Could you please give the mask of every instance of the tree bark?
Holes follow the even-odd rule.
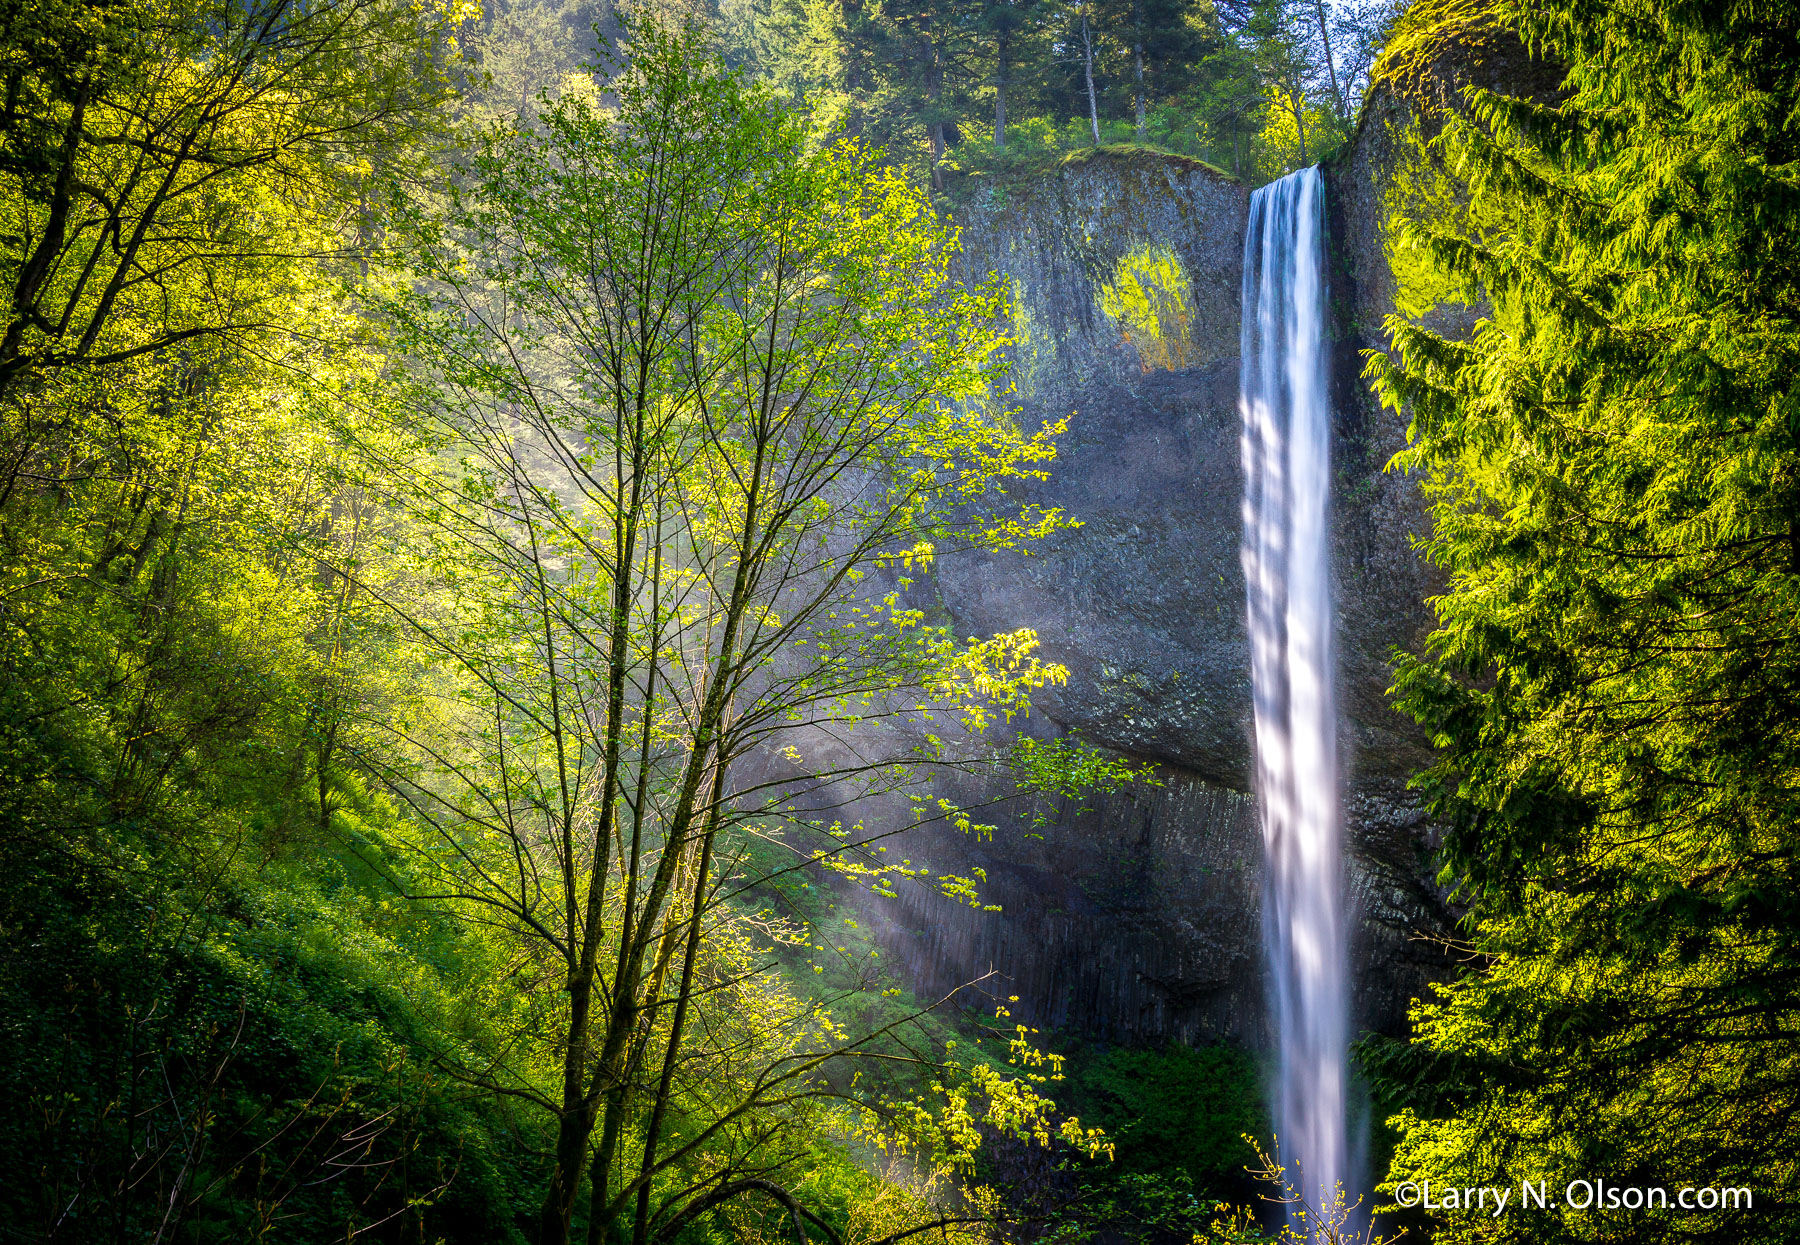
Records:
[[[694,988],[694,977],[704,918],[713,847],[718,830],[719,809],[722,804],[727,767],[722,757],[715,770],[696,872],[692,904],[679,988],[658,1087],[645,1137],[632,1239],[634,1245],[649,1245],[651,1181],[655,1171],[657,1149],[668,1103],[671,1099],[674,1070],[680,1055],[682,1037]]]
[[[1136,140],[1142,144],[1147,140],[1146,111],[1147,103],[1146,99],[1144,53],[1144,23],[1141,0],[1133,0],[1131,14],[1133,37],[1135,125]]]
[[[944,71],[938,45],[928,37],[925,41],[926,93],[933,120],[928,123],[928,134],[931,150],[931,174],[933,187],[941,191],[944,187],[941,164],[945,150],[944,123],[936,114],[941,102]]]
[[[1134,45],[1135,69],[1135,124],[1137,141],[1141,143],[1146,141],[1146,103],[1144,81],[1144,63],[1141,36]]]
[[[564,1049],[562,1099],[551,1179],[539,1217],[539,1245],[565,1245],[599,1104],[587,1081],[587,1059],[592,1047],[591,1017],[604,919],[604,887],[616,817],[624,742],[624,701],[630,642],[633,572],[644,502],[640,453],[644,441],[645,415],[641,402],[634,410],[614,410],[621,441],[632,446],[629,462],[621,450],[615,450],[613,475],[626,502],[614,525],[615,571],[609,623],[609,666],[602,774],[585,911],[577,923],[573,877],[567,879],[569,933],[579,928],[583,935],[566,983],[571,1002]],[[623,1036],[636,1023],[636,977],[621,966],[600,1064],[601,1075],[615,1079]],[[550,640],[547,602],[545,619],[552,720],[558,723],[557,754],[563,801],[563,860],[573,862],[573,805],[563,765],[555,651]]]
[[[1329,83],[1340,120],[1347,120],[1349,115],[1347,102],[1342,93],[1336,75],[1323,0],[1314,0],[1314,5],[1321,36]]]
[[[1090,121],[1093,145],[1097,147],[1100,143],[1100,133],[1098,124],[1097,105],[1093,69],[1093,49],[1089,26],[1087,7],[1083,6],[1081,24],[1085,80],[1090,112]]]
[[[843,27],[842,46],[843,68],[843,88],[849,103],[845,124],[846,132],[853,136],[861,136],[864,126],[861,97],[865,94],[864,65],[865,38],[860,26],[863,0],[840,0],[840,14]]]
[[[9,380],[25,370],[26,360],[21,355],[24,335],[33,322],[48,323],[37,308],[40,290],[64,248],[73,198],[74,177],[84,130],[84,118],[91,91],[92,73],[84,77],[75,98],[61,149],[57,174],[44,226],[30,257],[21,265],[12,290],[6,330],[0,341],[0,395],[5,393]]]
[[[702,782],[730,760],[723,754],[727,707],[741,655],[737,641],[751,604],[752,579],[763,515],[762,494],[769,465],[766,444],[759,439],[748,476],[747,504],[738,543],[738,558],[718,646],[709,671],[674,808],[667,819],[668,843],[681,843],[699,816],[703,822],[717,811],[699,805]],[[643,960],[665,907],[683,854],[665,849],[635,926],[623,935],[615,988],[615,1009],[599,1065],[608,1082],[602,1137],[622,1135],[628,1079],[618,1071],[627,1040],[644,1009],[638,1002]],[[600,1212],[608,1218],[623,1211],[625,1200],[636,1193],[630,1184]],[[566,1218],[561,1236],[540,1245],[563,1245],[567,1238]]]
[[[1007,72],[1009,67],[1010,39],[1008,33],[1002,32],[997,37],[997,60],[994,144],[997,149],[1004,149],[1006,141],[1006,88],[1008,84]]]

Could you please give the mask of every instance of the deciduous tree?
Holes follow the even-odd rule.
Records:
[[[961,288],[948,274],[953,242],[915,190],[854,141],[810,145],[801,120],[713,60],[702,31],[635,23],[624,63],[604,84],[610,107],[571,90],[532,126],[491,130],[437,225],[423,218],[410,272],[419,292],[388,307],[419,365],[411,386],[387,396],[425,435],[417,463],[388,461],[394,503],[430,527],[428,574],[450,597],[393,601],[457,690],[438,720],[395,725],[397,761],[380,768],[426,830],[418,849],[440,881],[413,894],[498,924],[524,945],[549,994],[533,1041],[559,1065],[550,1093],[497,1069],[477,1079],[550,1112],[558,1133],[538,1239],[566,1240],[586,1177],[591,1241],[610,1231],[645,1245],[724,1197],[763,1192],[783,1167],[769,1152],[831,1088],[826,1068],[867,1048],[822,1022],[768,1016],[750,953],[732,950],[746,836],[784,835],[804,863],[832,861],[878,886],[909,871],[883,859],[875,830],[822,824],[808,793],[845,781],[865,792],[916,790],[921,770],[1009,764],[1031,784],[1068,762],[1103,778],[1114,771],[1092,755],[1025,744],[1026,756],[995,755],[979,731],[992,714],[1023,712],[1031,689],[1063,674],[1037,660],[1028,632],[963,643],[906,603],[907,574],[947,547],[1013,548],[1058,528],[1061,518],[1015,499],[1011,490],[1043,475],[1058,428],[1024,430],[992,398],[1000,378],[999,290]],[[986,1101],[993,1125],[1048,1138],[1047,1106],[1024,1082],[946,1066],[953,1148],[979,1137],[967,1113]],[[892,831],[959,811],[929,800]],[[941,879],[970,894],[974,879]]]

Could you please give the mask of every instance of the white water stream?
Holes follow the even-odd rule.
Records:
[[[1276,1120],[1279,1154],[1294,1188],[1316,1212],[1331,1206],[1337,1187],[1349,1180],[1346,1132],[1347,987],[1330,578],[1330,413],[1323,331],[1325,310],[1323,182],[1317,168],[1292,174],[1253,193],[1244,250],[1241,398],[1244,488],[1242,561],[1246,582],[1260,804],[1266,861],[1264,929],[1279,1057]]]

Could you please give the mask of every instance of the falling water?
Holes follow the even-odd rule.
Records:
[[[1246,582],[1260,798],[1267,868],[1264,939],[1271,975],[1279,1055],[1277,1121],[1280,1155],[1297,1192],[1313,1207],[1329,1206],[1340,1182],[1347,1181],[1346,1102],[1347,1007],[1329,568],[1330,416],[1323,339],[1323,184],[1317,168],[1298,171],[1254,193],[1244,247],[1241,408],[1244,482],[1242,558]]]

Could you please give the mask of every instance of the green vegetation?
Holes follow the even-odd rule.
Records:
[[[1411,415],[1414,443],[1396,462],[1427,480],[1436,520],[1428,551],[1450,576],[1428,649],[1399,663],[1398,703],[1431,733],[1441,758],[1418,782],[1446,826],[1446,875],[1468,905],[1468,972],[1418,1005],[1412,1046],[1376,1049],[1369,1063],[1405,1105],[1390,1181],[1432,1179],[1451,1186],[1547,1181],[1550,1206],[1438,1217],[1438,1241],[1782,1241],[1794,1239],[1800,1067],[1795,885],[1800,761],[1795,594],[1800,568],[1800,453],[1793,384],[1800,358],[1800,200],[1795,191],[1800,14],[1781,5],[1423,5],[1397,44],[1392,71],[1404,77],[1443,32],[1482,16],[1568,67],[1563,97],[1536,101],[1471,89],[1429,154],[1461,183],[1467,210],[1413,211],[1404,236],[1414,258],[1488,301],[1473,341],[1447,341],[1401,318],[1389,321],[1395,349],[1370,364],[1382,398]],[[1568,1181],[1604,1179],[1622,1187],[1750,1187],[1756,1209],[1567,1209],[1561,1195]]]
[[[1172,1046],[1162,1051],[1116,1049],[1078,1058],[1069,1100],[1114,1137],[1119,1168],[1123,1173],[1184,1174],[1194,1189],[1217,1196],[1249,1197],[1246,1169],[1256,1158],[1243,1136],[1263,1131],[1257,1069],[1245,1053],[1229,1045],[1194,1048]]]
[[[1402,1183],[1748,1187],[1756,1206],[1416,1215],[1419,1234],[1440,1242],[1787,1241],[1798,1231],[1800,619],[1800,16],[1778,6],[1425,0],[1390,27],[1388,7],[1148,0],[721,3],[702,25],[547,4],[196,0],[0,4],[0,864],[0,1223],[12,1239],[61,1242],[424,1241],[565,1245],[1029,1240],[1252,1241],[1264,1111],[1251,1058],[1228,1047],[1120,1050],[1035,1033],[1000,1008],[914,998],[864,921],[862,899],[914,885],[983,908],[985,883],[908,855],[921,826],[995,833],[940,793],[971,774],[1035,811],[1152,776],[1071,739],[1008,741],[1001,726],[1066,677],[1030,631],[953,635],[907,592],[945,550],[1018,556],[1072,521],[1021,500],[1054,466],[1061,423],[1028,428],[1000,399],[1056,346],[999,281],[962,285],[938,190],[1006,183],[1075,160],[1202,159],[1252,182],[1318,159],[1349,133],[1371,77],[1413,106],[1384,208],[1398,307],[1369,379],[1413,430],[1397,463],[1426,487],[1446,586],[1425,651],[1398,657],[1395,696],[1439,750],[1417,783],[1443,827],[1443,877],[1467,912],[1461,974],[1416,1004],[1411,1041],[1365,1041],[1389,1192]],[[1195,294],[1174,248],[1143,245],[1107,274],[1097,308],[1152,367],[1185,363]],[[1442,94],[1439,68],[1522,42],[1568,72],[1560,92]],[[1484,316],[1470,341],[1423,327],[1449,302]]]
[[[1254,1203],[1260,1191],[1247,1173],[1257,1165],[1257,1156],[1245,1137],[1265,1133],[1267,1113],[1260,1090],[1260,1071],[1243,1051],[1231,1046],[1169,1047],[1163,1050],[1087,1050],[1077,1044],[1070,1048],[1071,1081],[1064,1097],[1083,1118],[1107,1131],[1115,1146],[1115,1163],[1093,1169],[1091,1178],[1122,1206],[1114,1215],[1155,1224],[1158,1209],[1166,1220],[1198,1227],[1209,1221],[1219,1202]]]
[[[1323,157],[1349,133],[1374,51],[1399,5],[1383,0],[1060,0],[933,0],[904,4],[888,0],[730,0],[719,7],[729,56],[776,85],[780,92],[884,148],[899,162],[943,188],[954,173],[1041,168],[1048,156],[1128,141],[1206,160],[1256,184]]]
[[[1107,1142],[1047,1099],[1055,1064],[1015,1027],[974,1042],[914,1004],[870,961],[825,975],[837,921],[792,891],[930,885],[977,904],[981,879],[935,874],[888,850],[926,820],[986,831],[931,790],[934,772],[998,772],[1027,797],[1133,780],[1133,770],[1070,742],[1007,747],[988,731],[1066,673],[1037,659],[1029,631],[965,641],[901,603],[908,578],[944,548],[1026,546],[1065,522],[1005,494],[1048,469],[1059,427],[1026,429],[996,403],[1001,292],[949,281],[954,242],[913,187],[863,145],[828,139],[712,56],[704,31],[633,24],[605,85],[575,74],[535,118],[458,94],[461,9],[345,4],[6,8],[5,279],[13,296],[0,367],[0,856],[9,884],[0,902],[0,1206],[11,1234],[34,1241],[737,1240],[792,1230],[872,1241],[932,1224],[965,1236],[1005,1209],[968,1174],[983,1143],[1007,1137],[1060,1154],[1101,1154]],[[881,825],[843,825],[812,796],[826,783],[856,795],[899,792],[902,812]]]
[[[1113,281],[1100,287],[1100,309],[1120,326],[1121,334],[1133,344],[1146,370],[1158,367],[1172,369],[1188,366],[1192,347],[1189,327],[1193,314],[1190,282],[1177,255],[1168,247],[1146,247],[1133,251],[1121,259]]]

